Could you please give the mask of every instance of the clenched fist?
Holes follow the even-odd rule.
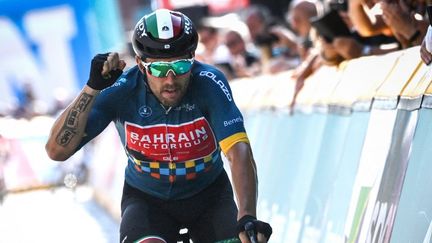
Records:
[[[112,85],[118,78],[122,73],[126,65],[125,61],[120,59],[118,53],[112,52],[113,53],[98,54],[92,59],[90,72],[89,79],[87,83],[88,86],[96,90],[101,90],[106,88]]]

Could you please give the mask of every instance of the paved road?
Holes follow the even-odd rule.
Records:
[[[76,193],[69,189],[61,188],[54,191],[44,190],[7,195],[2,205],[0,205],[0,243],[24,243],[33,242],[37,243],[41,242],[48,243],[60,242],[65,243],[75,243],[79,242],[86,243],[118,243],[118,230],[119,224],[111,217],[91,199],[91,190],[87,188],[77,188]]]

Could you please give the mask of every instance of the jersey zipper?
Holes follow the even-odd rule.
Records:
[[[174,182],[175,178],[175,164],[172,160],[171,145],[170,147],[169,139],[167,139],[166,144],[167,142],[169,158],[170,160],[168,164],[169,177],[169,181],[172,183]],[[165,112],[165,134],[168,134],[168,115],[172,108],[171,106],[167,108],[161,104],[160,104],[164,110]]]

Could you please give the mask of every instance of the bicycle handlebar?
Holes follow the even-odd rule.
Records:
[[[245,225],[245,231],[251,243],[258,243],[257,237],[255,229],[255,225],[251,222],[247,222]]]

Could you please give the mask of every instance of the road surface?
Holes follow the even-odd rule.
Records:
[[[92,200],[92,192],[89,188],[83,187],[78,187],[75,192],[67,188],[59,188],[53,191],[47,190],[41,190],[12,194],[7,195],[2,205],[0,205],[0,243],[23,243],[34,242],[55,243],[62,242],[75,243],[79,242],[86,243],[118,243],[118,233],[119,223],[108,215],[107,213]]]

